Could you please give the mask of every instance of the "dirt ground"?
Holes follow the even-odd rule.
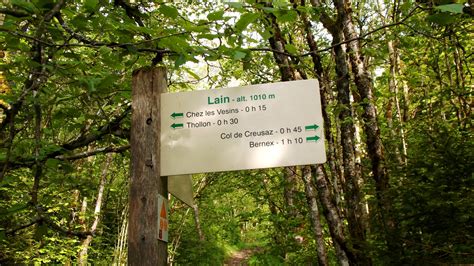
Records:
[[[254,254],[260,252],[261,250],[257,248],[251,248],[249,249],[244,249],[236,252],[232,254],[232,255],[229,259],[228,258],[224,264],[226,266],[248,266],[247,260]]]

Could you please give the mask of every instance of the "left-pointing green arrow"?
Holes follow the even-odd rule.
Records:
[[[174,129],[179,128],[183,128],[184,125],[181,123],[174,123],[170,126]]]
[[[305,129],[306,131],[311,130],[317,130],[315,129],[319,128],[319,126],[315,124],[311,125],[305,126]]]
[[[315,142],[319,140],[321,138],[317,136],[312,136],[310,137],[306,137],[306,141],[309,142],[314,141]]]
[[[171,116],[173,119],[177,118],[181,118],[185,115],[183,113],[179,113],[173,112],[175,113],[171,114]]]

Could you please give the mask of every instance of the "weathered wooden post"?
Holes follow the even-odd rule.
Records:
[[[131,174],[129,198],[129,206],[130,210],[128,236],[128,265],[167,265],[167,243],[158,240],[159,221],[158,204],[158,193],[167,198],[168,193],[167,186],[167,177],[160,177],[160,122],[161,118],[160,109],[160,93],[167,91],[166,71],[164,67],[138,69],[133,72],[132,87],[131,151]]]

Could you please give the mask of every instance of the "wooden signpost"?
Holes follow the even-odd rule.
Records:
[[[128,258],[128,265],[167,265],[167,243],[162,241],[158,240],[160,216],[158,202],[158,195],[162,195],[166,199],[168,194],[167,187],[167,178],[160,175],[160,93],[167,91],[166,71],[163,67],[147,69],[139,69],[133,73],[132,90],[131,151],[131,173],[129,203]]]

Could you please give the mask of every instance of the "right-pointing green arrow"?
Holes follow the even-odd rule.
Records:
[[[315,124],[311,125],[305,126],[305,130],[307,131],[312,130],[317,130],[315,129],[319,128],[319,126]]]
[[[170,126],[174,129],[179,128],[183,128],[184,125],[181,123],[174,123]]]
[[[315,142],[319,140],[321,138],[317,136],[312,136],[310,137],[306,137],[306,141],[309,142],[314,141]]]
[[[171,117],[174,119],[178,117],[180,117],[180,118],[184,116],[184,114],[183,113],[179,113],[173,112],[173,114],[171,114]]]

